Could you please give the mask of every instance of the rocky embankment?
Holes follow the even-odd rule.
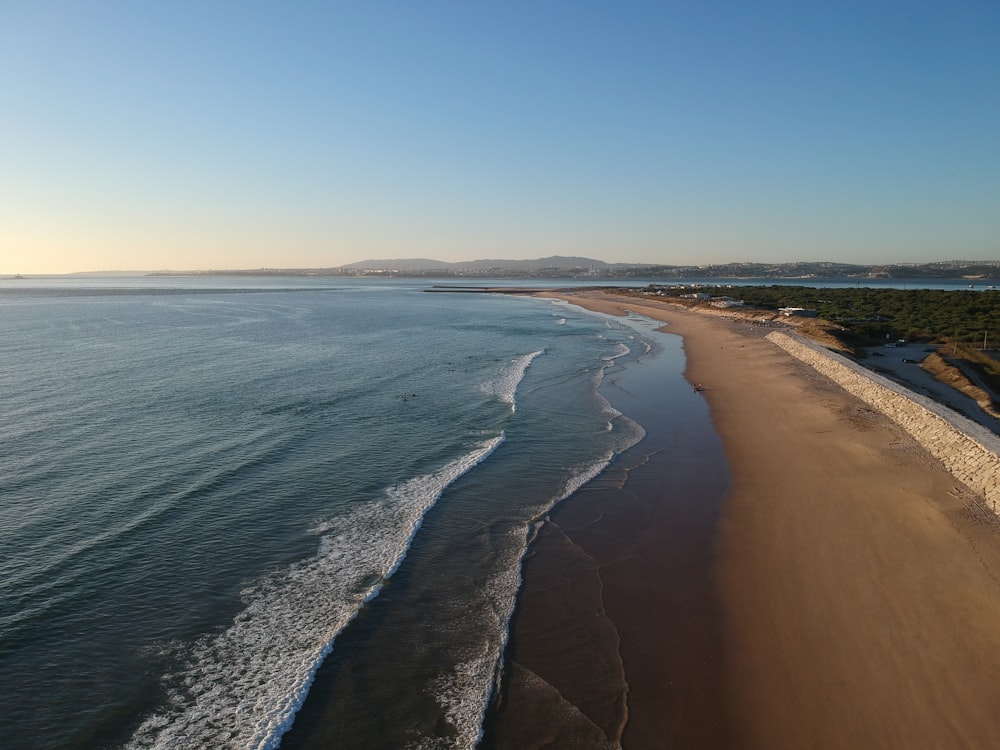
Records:
[[[1000,513],[1000,437],[945,407],[872,372],[845,358],[808,341],[775,331],[767,336],[770,341],[832,380],[852,394],[895,421],[946,467],[953,476],[982,497],[993,513]]]

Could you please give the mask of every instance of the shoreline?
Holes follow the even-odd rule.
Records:
[[[683,716],[687,722],[719,723],[726,728],[713,744],[681,741],[670,746],[759,748],[972,747],[1000,745],[1000,658],[994,651],[1000,632],[1000,534],[996,517],[978,512],[976,498],[895,423],[752,331],[735,329],[722,319],[656,303],[593,292],[542,292],[533,295],[557,298],[600,312],[623,316],[628,310],[669,324],[668,331],[683,337],[689,382],[703,384],[713,423],[724,445],[732,481],[717,523],[718,554],[706,566],[705,591],[718,603],[718,652],[712,666],[721,694],[713,710]],[[639,721],[645,698],[629,683],[630,724]],[[627,725],[623,748],[654,747],[652,736],[629,737]],[[646,685],[650,702],[644,710],[656,711],[654,689]],[[651,654],[664,651],[654,638],[647,645]]]
[[[711,424],[704,398],[684,383],[680,337],[656,335],[658,352],[635,366],[610,370],[601,391],[616,410],[642,423],[646,438],[617,456],[604,472],[551,510],[524,558],[521,586],[505,659],[506,676],[496,707],[487,718],[483,750],[527,750],[555,747],[579,748],[662,747],[667,736],[672,746],[715,747],[724,745],[726,723],[717,721],[716,706],[722,702],[720,617],[710,581],[717,537],[719,511],[728,483],[722,445]]]

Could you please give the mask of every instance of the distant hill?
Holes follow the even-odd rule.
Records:
[[[816,279],[939,278],[1000,278],[1000,261],[946,261],[923,264],[866,265],[824,262],[759,263],[755,262],[697,265],[666,265],[623,263],[610,264],[600,260],[581,257],[552,256],[530,260],[482,260],[455,262],[420,259],[367,260],[342,266],[331,271],[339,274],[356,275],[444,276],[506,278],[536,277],[541,278],[639,278],[686,279],[691,278]]]
[[[597,269],[630,268],[640,267],[635,264],[610,264],[600,260],[581,257],[551,256],[545,258],[520,260],[502,259],[487,259],[468,261],[450,262],[427,259],[371,259],[344,265],[339,268],[386,272],[395,271],[405,273],[441,270],[451,273],[464,272],[479,274],[493,272],[556,270],[564,271]]]
[[[158,272],[151,275],[312,276],[386,276],[399,277],[511,279],[526,278],[615,280],[620,279],[680,280],[691,279],[841,279],[967,279],[971,281],[1000,279],[1000,261],[945,261],[921,264],[866,265],[825,262],[760,263],[754,262],[696,265],[664,265],[629,263],[607,263],[601,260],[572,256],[552,256],[543,258],[520,260],[496,259],[450,262],[424,258],[406,259],[371,259],[330,268],[270,268],[250,270],[221,270],[186,272]]]
[[[453,264],[447,262],[422,258],[413,259],[371,259],[345,265],[338,267],[345,270],[352,269],[371,271],[380,271],[395,270],[407,272],[414,271],[423,271],[447,268]]]

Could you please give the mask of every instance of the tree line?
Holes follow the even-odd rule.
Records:
[[[815,310],[819,317],[842,326],[857,335],[871,340],[900,339],[923,342],[957,342],[971,345],[982,344],[985,332],[988,345],[991,335],[1000,342],[1000,291],[869,288],[821,288],[802,286],[771,285],[740,287],[732,292],[749,305],[763,309],[776,310],[783,307],[800,307]]]

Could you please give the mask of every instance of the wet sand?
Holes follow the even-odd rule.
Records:
[[[488,721],[485,748],[606,747],[664,747],[664,738],[698,747],[718,746],[726,726],[714,718],[723,685],[718,681],[721,644],[720,618],[710,579],[721,503],[729,482],[721,442],[712,428],[704,399],[688,387],[664,388],[662,384],[682,382],[682,356],[649,357],[642,366],[608,372],[603,390],[616,408],[641,420],[647,432],[643,441],[624,453],[604,473],[554,509],[531,548],[523,570],[524,582],[512,624],[508,658],[509,677],[494,721]],[[680,349],[677,337],[663,337],[663,345]]]
[[[491,742],[496,747],[518,746],[510,731],[535,717],[537,726],[556,727],[553,711],[581,711],[591,726],[590,739],[551,736],[549,747],[612,747],[620,731],[624,748],[1000,748],[1000,535],[996,518],[899,428],[743,325],[657,303],[582,291],[563,298],[614,315],[629,310],[669,323],[669,331],[684,336],[688,380],[700,383],[724,447],[730,482],[720,504],[709,487],[694,483],[667,493],[667,472],[654,460],[634,471],[625,485],[634,499],[603,520],[612,486],[581,494],[562,507],[526,565],[524,593],[511,636],[512,672]],[[551,646],[557,624],[569,622],[562,662],[531,641]],[[617,567],[605,556],[630,547],[653,562]],[[541,700],[540,670],[561,686],[550,704]],[[620,662],[607,653],[608,632],[621,636]],[[616,707],[624,701],[628,713],[624,729],[615,726]],[[589,608],[596,635],[579,637]],[[579,663],[579,649],[591,647],[593,669]]]

